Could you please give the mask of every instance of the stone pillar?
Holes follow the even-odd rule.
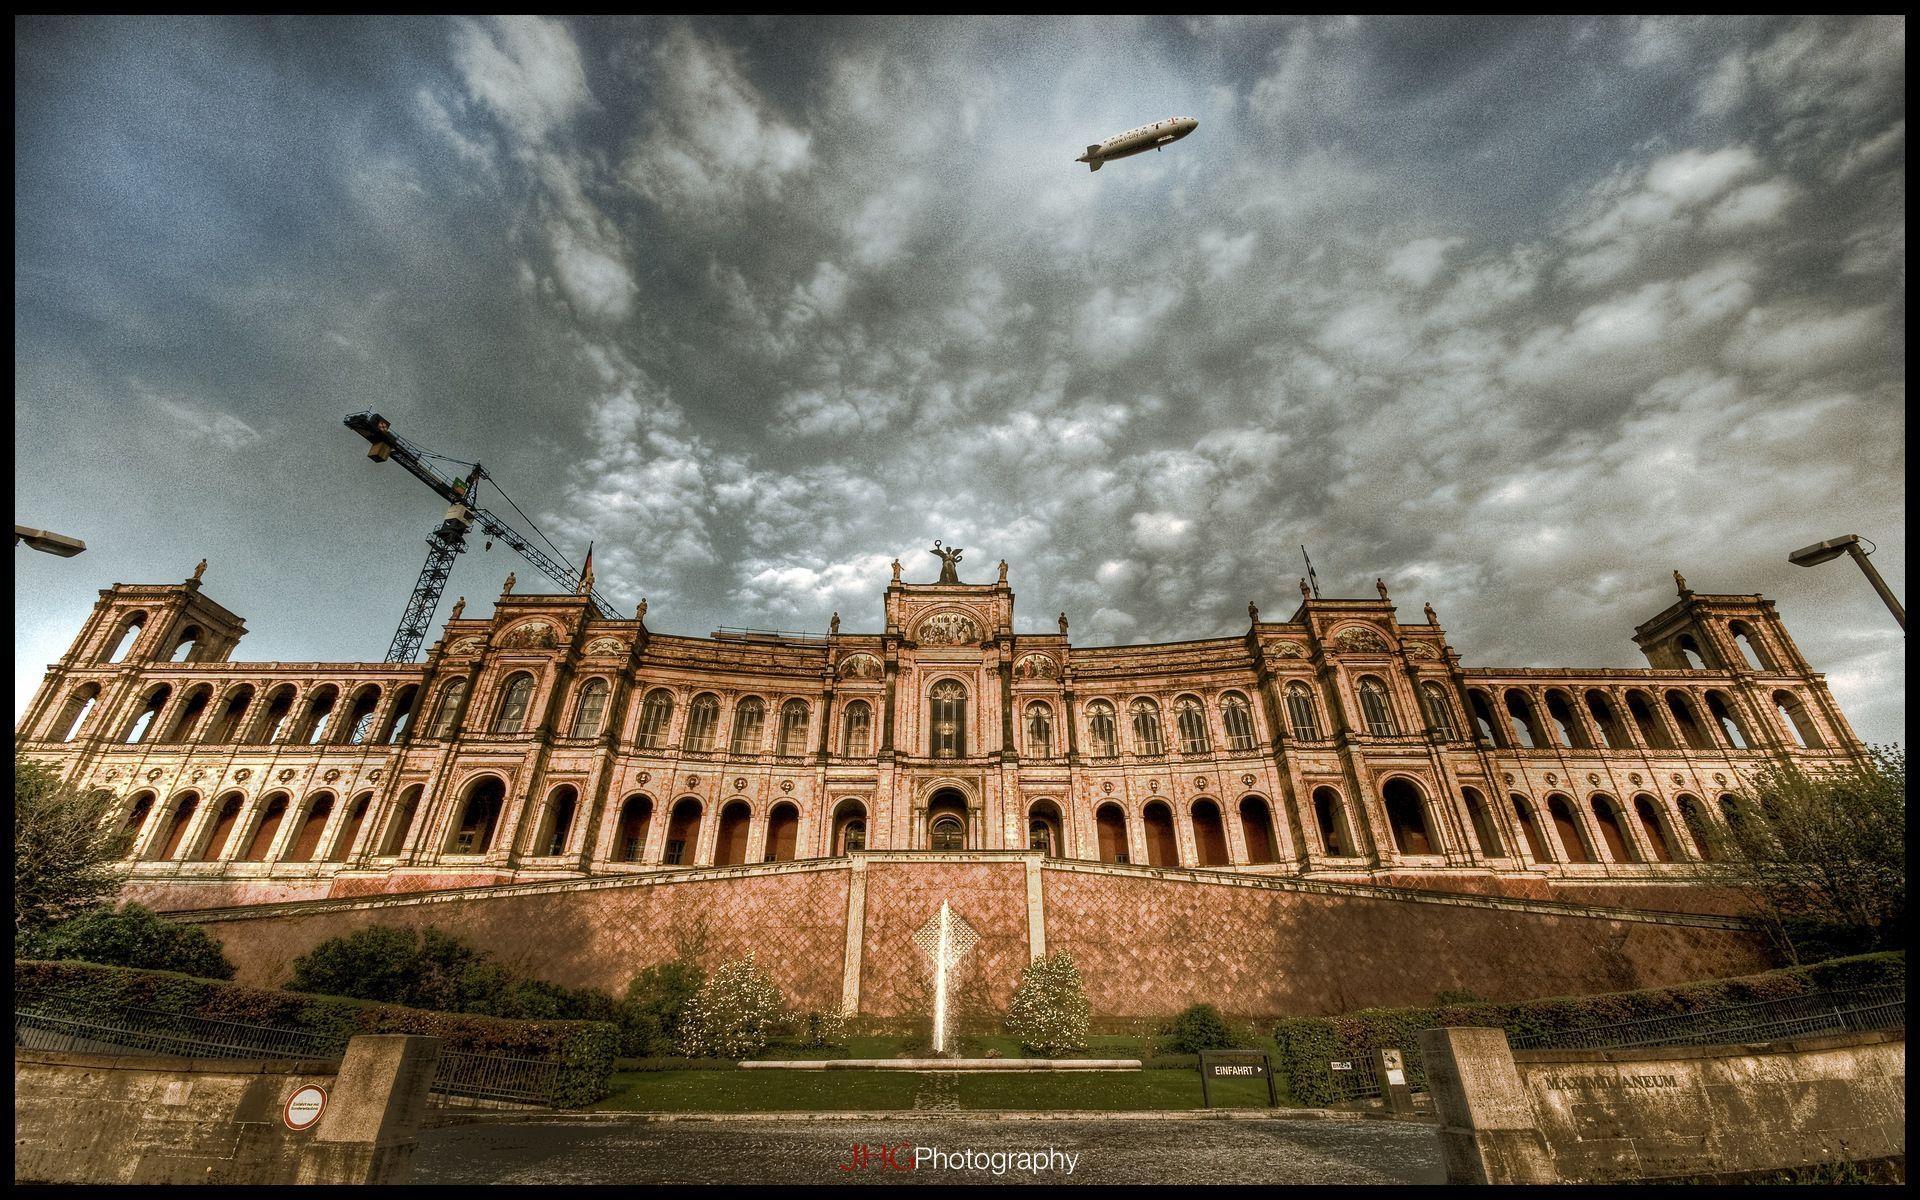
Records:
[[[1457,1028],[1428,1029],[1419,1034],[1430,1096],[1440,1123],[1439,1131],[1449,1184],[1533,1184],[1557,1182],[1548,1145],[1535,1120],[1527,1092],[1521,1080],[1503,1029]]]
[[[298,1164],[297,1183],[407,1183],[417,1134],[426,1111],[429,1089],[440,1057],[442,1039],[407,1035],[362,1035],[350,1039],[324,1114]]]

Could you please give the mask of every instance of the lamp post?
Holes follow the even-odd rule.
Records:
[[[72,557],[84,551],[87,547],[83,541],[53,532],[31,528],[16,524],[15,529],[16,546],[24,540],[30,548],[64,557]]]
[[[1844,553],[1853,558],[1892,613],[1904,632],[1905,626],[1904,610],[1867,557],[1871,552],[1860,549],[1861,537],[1855,533],[1829,540],[1799,550],[1789,555],[1789,561],[1797,566],[1810,567],[1830,561]]]

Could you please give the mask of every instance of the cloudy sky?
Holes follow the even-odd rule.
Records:
[[[180,580],[206,556],[206,593],[248,618],[251,659],[379,660],[444,506],[398,466],[372,464],[341,418],[371,405],[424,446],[485,465],[569,556],[594,539],[601,590],[661,631],[701,636],[721,625],[876,631],[891,558],[930,581],[935,537],[966,548],[962,578],[985,581],[1005,557],[1030,632],[1067,610],[1082,645],[1237,634],[1251,597],[1275,620],[1293,611],[1304,542],[1330,595],[1369,596],[1379,575],[1411,620],[1431,601],[1469,665],[1638,666],[1631,628],[1672,602],[1674,567],[1700,592],[1766,593],[1866,739],[1904,740],[1904,638],[1850,563],[1792,568],[1789,550],[1856,530],[1904,597],[1904,20],[827,21],[435,20],[27,20],[16,22],[16,521],[83,537],[89,552],[69,561],[16,549],[16,712],[107,584]],[[1172,114],[1200,119],[1188,140],[1093,172],[1071,161],[1088,143]],[[475,538],[448,588],[484,616],[508,571],[544,591],[529,565]]]

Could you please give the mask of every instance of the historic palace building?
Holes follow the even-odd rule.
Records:
[[[1027,851],[1043,858],[1545,896],[1574,881],[1630,886],[1683,881],[1707,824],[1727,820],[1744,776],[1768,761],[1832,762],[1860,754],[1861,744],[1765,598],[1691,592],[1635,630],[1647,669],[1506,669],[1463,666],[1434,616],[1403,624],[1383,584],[1376,599],[1304,598],[1284,622],[1252,618],[1244,635],[1134,647],[1074,646],[1063,613],[1057,634],[1015,634],[1009,583],[961,584],[950,561],[937,584],[890,583],[881,631],[804,636],[718,632],[709,639],[655,634],[640,620],[601,620],[585,596],[503,594],[489,620],[451,619],[422,664],[235,662],[244,621],[203,594],[200,581],[106,589],[69,651],[50,671],[17,730],[20,755],[55,762],[75,785],[110,793],[131,842],[129,894],[175,909],[660,872],[883,852]]]

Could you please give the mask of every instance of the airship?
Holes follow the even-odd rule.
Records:
[[[1157,150],[1190,134],[1197,128],[1198,120],[1190,117],[1170,117],[1151,125],[1140,127],[1112,137],[1100,143],[1088,146],[1085,154],[1073,161],[1088,163],[1090,171],[1098,171],[1104,162],[1126,157],[1150,150]]]

